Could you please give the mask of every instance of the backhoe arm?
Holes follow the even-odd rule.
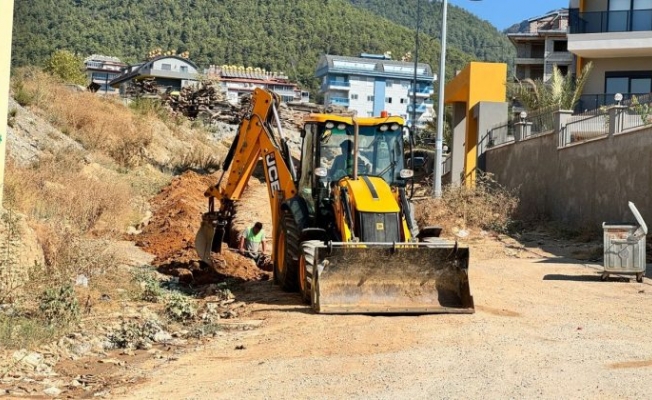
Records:
[[[219,252],[226,227],[233,217],[233,202],[240,199],[258,161],[262,156],[263,166],[272,214],[273,225],[277,227],[280,205],[283,200],[294,196],[296,192],[294,169],[287,144],[282,137],[280,143],[272,133],[272,125],[275,121],[281,135],[277,109],[279,98],[274,93],[261,89],[255,89],[251,99],[250,109],[241,122],[236,136],[223,165],[223,172],[217,184],[208,188],[204,194],[209,200],[209,211],[202,216],[202,226],[197,235],[195,245],[200,256],[207,263],[211,264],[210,251]],[[220,201],[219,210],[215,212],[214,205],[215,198]],[[221,183],[226,176],[226,183]]]

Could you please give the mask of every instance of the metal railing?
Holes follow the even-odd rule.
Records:
[[[585,113],[599,108],[605,106],[616,105],[617,103],[614,98],[614,94],[587,94],[581,96],[576,109],[576,113]],[[621,104],[628,105],[631,101],[634,96],[641,102],[647,102],[652,99],[652,96],[648,93],[621,93],[623,97]]]
[[[349,99],[344,97],[331,97],[330,99],[330,103],[332,104],[341,105],[349,105]]]
[[[442,166],[441,170],[442,172],[442,176],[447,174],[451,172],[452,166],[452,155],[448,155],[442,162]]]
[[[350,82],[346,81],[329,80],[328,83],[329,86],[346,87],[350,87]]]
[[[636,10],[611,11],[581,12],[577,9],[569,9],[569,16],[570,33],[575,34],[613,32],[652,31],[652,9]]]
[[[506,143],[514,141],[514,122],[515,121],[511,120],[496,126],[490,129],[488,133],[481,139],[481,145],[483,149],[487,149],[496,146]]]
[[[593,110],[587,113],[574,115],[570,117],[566,124],[559,133],[559,147],[564,147],[570,144],[584,141],[608,135],[610,127],[609,112],[605,107],[601,109]]]
[[[526,121],[532,123],[531,128],[527,137],[535,136],[547,133],[554,131],[555,127],[555,113],[558,112],[558,105],[553,107],[548,107],[535,111],[534,111],[527,116]]]
[[[626,108],[621,111],[622,113],[618,121],[621,125],[619,126],[620,132],[651,125],[652,123],[652,96],[647,95],[639,97],[634,96],[625,104]]]

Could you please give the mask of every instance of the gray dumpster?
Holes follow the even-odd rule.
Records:
[[[601,277],[605,281],[610,274],[629,275],[636,275],[637,282],[642,282],[646,269],[646,241],[647,227],[640,214],[633,203],[629,202],[629,207],[636,219],[637,223],[603,223],[604,251],[604,271]]]

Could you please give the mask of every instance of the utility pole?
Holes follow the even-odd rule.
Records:
[[[0,210],[3,209],[4,177],[7,135],[7,125],[6,120],[8,113],[8,104],[11,60],[12,29],[13,21],[14,0],[5,0],[2,8],[4,12],[0,13],[0,113],[2,120],[0,123]]]
[[[413,137],[416,137],[416,103],[417,81],[418,59],[419,42],[420,20],[420,0],[416,0],[417,2],[417,15],[416,26],[415,43],[414,66],[414,73],[412,89],[412,113],[411,113],[412,131]]]
[[[442,0],[442,21],[441,44],[441,51],[440,60],[438,96],[437,127],[437,132],[435,145],[435,157],[433,169],[433,198],[441,198],[442,192],[441,184],[442,166],[441,167],[442,159],[444,118],[444,96],[446,51],[447,19],[447,0]]]

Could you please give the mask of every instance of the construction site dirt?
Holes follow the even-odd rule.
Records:
[[[647,339],[652,323],[652,288],[648,279],[641,283],[617,275],[601,283],[599,263],[587,261],[584,255],[594,252],[589,244],[560,241],[544,232],[534,231],[520,237],[520,242],[503,235],[478,235],[467,240],[471,250],[470,282],[476,305],[475,315],[435,315],[413,316],[318,315],[311,312],[297,294],[283,292],[269,280],[269,274],[256,268],[253,262],[225,249],[222,253],[225,263],[203,276],[191,243],[206,205],[202,193],[206,186],[215,182],[215,176],[203,176],[188,172],[180,176],[154,200],[154,217],[138,242],[157,257],[156,264],[161,272],[182,275],[187,269],[194,280],[238,279],[234,289],[237,299],[248,303],[248,319],[241,322],[257,329],[233,331],[218,337],[164,365],[142,365],[146,379],[113,391],[114,396],[127,399],[187,398],[200,399],[229,398],[371,398],[378,399],[415,398],[644,398],[649,396],[649,378],[652,366],[652,344]],[[253,178],[238,209],[237,229],[258,220],[270,223],[265,185]]]

